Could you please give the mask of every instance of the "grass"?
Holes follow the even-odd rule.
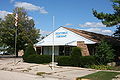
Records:
[[[42,76],[42,75],[47,73],[44,72],[37,72],[36,74],[40,76]]]
[[[36,75],[43,76],[44,74],[51,75],[52,73],[41,72],[37,72]]]
[[[93,80],[113,80],[111,79],[115,78],[115,75],[116,77],[119,73],[120,75],[120,73],[116,72],[112,72],[104,71],[100,71],[95,73],[94,73],[86,76],[77,78],[77,80],[81,80],[83,78]]]

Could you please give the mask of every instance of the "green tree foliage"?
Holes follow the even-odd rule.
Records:
[[[71,58],[72,60],[73,66],[81,66],[79,64],[80,60],[80,56],[82,56],[81,49],[78,47],[73,47],[72,50]]]
[[[96,51],[96,52],[95,56],[98,64],[105,64],[109,62],[113,61],[114,57],[113,51],[114,51],[109,44],[105,41],[101,41],[101,43],[97,46]]]
[[[2,19],[0,17],[0,33],[3,31],[1,31],[2,25]],[[0,48],[2,43],[2,38],[1,37],[3,36],[0,35]]]
[[[114,36],[120,40],[120,26],[117,26],[117,30],[115,31]]]
[[[114,13],[113,14],[109,13],[102,13],[104,12],[99,13],[95,10],[93,10],[93,15],[98,18],[98,19],[102,21],[102,23],[108,27],[113,26],[117,25],[116,26],[118,27],[114,34],[116,38],[117,37],[119,40],[120,38],[120,0],[112,0],[113,4],[112,6],[114,10]]]
[[[38,30],[33,26],[35,25],[33,19],[30,19],[29,16],[28,16],[26,11],[22,8],[16,8],[13,10],[13,14],[9,14],[5,17],[4,21],[3,19],[0,25],[2,25],[2,27],[0,27],[1,28],[0,30],[1,38],[0,38],[4,44],[5,43],[9,48],[14,49],[15,47],[15,34],[17,28],[17,51],[24,49],[23,50],[27,47],[25,46],[30,43],[33,44],[39,41],[36,40],[39,38],[39,30]],[[15,16],[16,12],[18,15],[18,25],[19,26],[15,27]]]

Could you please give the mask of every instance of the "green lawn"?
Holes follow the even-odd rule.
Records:
[[[76,79],[78,80],[82,78],[93,80],[112,80],[112,77],[113,79],[116,75],[120,74],[120,73],[116,72],[112,72],[104,71],[100,71],[95,73],[82,77]]]

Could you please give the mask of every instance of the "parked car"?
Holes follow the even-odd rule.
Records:
[[[10,53],[3,53],[3,55],[10,55]]]
[[[0,55],[3,55],[4,52],[0,52]]]

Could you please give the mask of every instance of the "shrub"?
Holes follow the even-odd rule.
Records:
[[[93,56],[81,56],[80,59],[80,66],[83,67],[87,67],[96,63],[95,61],[95,57]]]
[[[113,67],[104,65],[91,65],[90,68],[100,70],[113,70]]]
[[[51,56],[49,55],[40,55],[35,58],[37,59],[36,63],[41,64],[46,63],[50,63],[51,61]]]
[[[49,55],[44,55],[32,54],[34,55],[29,55],[25,60],[25,62],[32,63],[39,63],[37,64],[50,63],[51,61],[51,56]]]
[[[34,48],[33,49],[33,45],[29,44],[31,45],[27,45],[29,46],[27,47],[23,56],[23,58],[24,62],[27,58],[29,56],[33,54],[36,54],[36,52]]]
[[[37,62],[37,58],[36,57],[40,55],[34,54],[32,55],[28,55],[30,56],[26,57],[24,61],[30,63],[36,63]]]
[[[79,58],[80,60],[75,62],[79,63],[79,65],[76,66],[85,67],[88,67],[95,64],[96,62],[94,56],[79,56]],[[71,56],[59,56],[57,59],[58,65],[61,66],[75,66],[77,65],[72,65],[74,64],[72,60]]]
[[[71,62],[73,66],[81,66],[79,65],[80,59],[81,54],[82,56],[81,49],[78,47],[73,47],[72,50],[71,58]]]
[[[69,56],[59,56],[57,59],[59,67],[60,66],[71,66],[71,57]]]
[[[57,55],[57,57],[55,54],[55,60],[54,58],[55,62],[58,62],[58,58],[61,57]]]

